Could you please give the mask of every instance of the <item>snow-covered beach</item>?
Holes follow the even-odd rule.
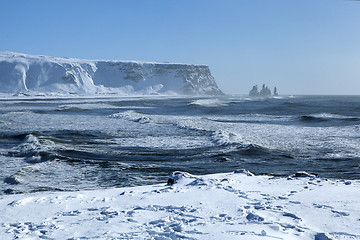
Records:
[[[169,178],[172,185],[166,183],[155,185],[72,192],[38,193],[0,196],[0,239],[313,239],[317,240],[338,239],[360,239],[360,180],[329,180],[300,174],[285,178],[265,176],[253,176],[245,170],[239,170],[231,173],[196,176],[181,172],[173,173]]]

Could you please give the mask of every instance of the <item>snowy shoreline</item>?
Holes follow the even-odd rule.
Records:
[[[181,172],[174,172],[169,179],[169,183],[146,186],[117,188],[112,189],[72,192],[38,193],[0,196],[0,239],[160,239],[313,239],[317,240],[332,239],[360,239],[360,199],[358,195],[360,188],[360,180],[331,180],[318,178],[314,176],[300,174],[285,178],[266,176],[254,176],[243,169],[232,173],[227,173],[196,176]]]

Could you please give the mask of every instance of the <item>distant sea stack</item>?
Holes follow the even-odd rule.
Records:
[[[272,94],[270,89],[264,84],[263,83],[262,88],[259,92],[257,85],[253,86],[249,93],[249,96],[254,97],[270,97]],[[277,88],[275,87],[274,86],[273,96],[278,96]]]
[[[128,95],[135,94],[163,94],[170,93],[192,95],[218,95],[223,94],[217,85],[212,75],[208,66],[187,64],[123,61],[86,60],[41,56],[37,56],[8,52],[0,52],[0,92],[5,93],[23,93],[28,94],[37,93],[84,94],[103,94],[112,93]]]

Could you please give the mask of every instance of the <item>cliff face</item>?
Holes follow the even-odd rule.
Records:
[[[146,94],[169,93],[204,95],[213,95],[222,94],[210,72],[209,67],[202,65],[176,64],[168,63],[150,63],[127,61],[107,61],[85,60],[62,58],[58,58],[43,56],[35,56],[6,52],[0,52],[0,92],[11,93],[25,92],[44,93],[78,93],[82,94],[111,93],[134,94]]]

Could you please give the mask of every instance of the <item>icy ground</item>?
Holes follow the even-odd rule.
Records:
[[[266,176],[254,176],[243,169],[232,173],[195,176],[186,173],[176,172],[171,175],[167,184],[77,192],[38,193],[22,195],[8,195],[0,196],[0,239],[288,239],[313,239],[317,240],[338,239],[360,239],[360,180],[327,180],[304,174],[299,174],[286,178],[281,178]]]

